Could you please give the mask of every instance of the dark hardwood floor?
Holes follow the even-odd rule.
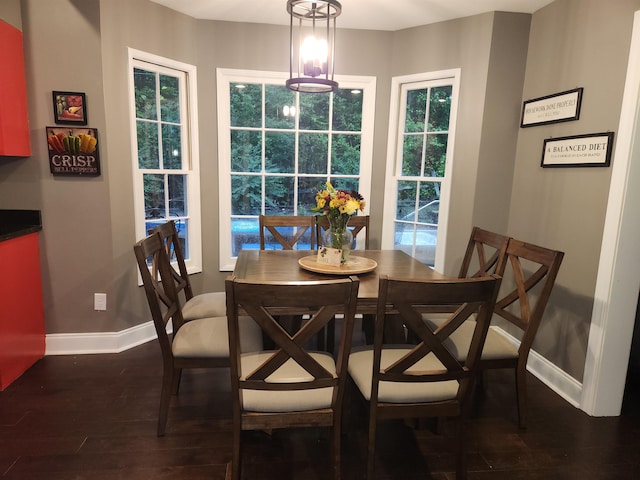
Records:
[[[224,479],[231,456],[231,430],[228,370],[184,372],[180,393],[172,403],[165,438],[155,437],[161,374],[159,346],[152,342],[119,354],[45,357],[0,395],[0,478],[37,480],[108,479]],[[536,379],[529,377],[529,428],[524,432],[517,428],[513,383],[510,372],[490,372],[486,391],[477,393],[470,428],[469,455],[469,478],[473,480],[604,479],[640,479],[640,391],[631,387],[626,395],[623,416],[612,418],[592,418],[568,404]],[[310,429],[245,434],[243,476],[244,480],[328,479],[327,459],[329,454],[326,431]],[[380,424],[377,463],[378,480],[454,479],[450,427],[446,422],[442,433],[435,433],[427,422],[416,429],[402,421]],[[363,478],[366,438],[362,412],[355,405],[346,423],[343,445],[343,478],[347,480]]]

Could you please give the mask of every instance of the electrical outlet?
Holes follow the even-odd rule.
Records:
[[[107,309],[107,294],[105,293],[94,293],[94,309],[97,311],[106,311]]]

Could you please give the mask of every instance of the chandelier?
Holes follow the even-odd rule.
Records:
[[[324,93],[337,90],[338,84],[334,79],[335,35],[336,29],[336,19],[341,13],[341,4],[335,0],[287,0],[287,10],[290,16],[290,67],[289,78],[286,82],[286,86],[293,91],[312,93]]]

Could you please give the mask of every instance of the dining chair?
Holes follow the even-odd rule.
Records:
[[[493,326],[489,330],[481,358],[480,366],[483,371],[493,369],[512,368],[515,372],[519,428],[525,429],[527,419],[526,396],[526,367],[530,351],[541,322],[563,258],[563,252],[542,247],[511,238],[508,242],[504,263],[497,273],[503,276],[503,290],[495,304]],[[471,322],[458,330],[449,340],[462,350],[470,342],[473,326]],[[507,328],[521,337],[519,346],[515,345],[496,328],[500,321],[506,321]],[[434,325],[441,322],[426,314],[427,323]]]
[[[350,350],[359,281],[356,277],[319,281],[279,283],[275,282],[255,283],[229,277],[226,282],[227,305],[231,358],[231,383],[233,414],[232,480],[240,480],[241,471],[241,431],[299,427],[324,426],[331,427],[331,455],[330,466],[334,480],[340,480],[340,463],[342,406],[347,373],[347,361]],[[246,312],[273,342],[274,349],[241,354],[238,347],[242,336],[237,325],[241,312]],[[345,314],[339,348],[335,358],[327,352],[309,351],[306,346],[311,338],[325,326],[338,311]],[[276,313],[289,310],[311,312],[310,318],[294,335],[285,331],[274,317]]]
[[[504,269],[505,256],[509,237],[474,226],[469,239],[459,274],[459,278],[486,276],[495,273],[501,274]],[[473,273],[469,273],[471,267]]]
[[[364,230],[364,249],[369,249],[369,215],[353,215],[349,220],[347,226],[352,232],[354,239],[354,244],[358,246],[358,235]],[[328,219],[325,215],[319,215],[315,217],[316,221],[316,238],[319,247],[323,245],[323,234],[330,226]]]
[[[226,301],[224,292],[210,292],[194,295],[186,265],[182,245],[174,219],[148,230],[148,234],[159,233],[164,245],[170,260],[177,264],[177,269],[172,267],[172,272],[178,293],[183,292],[184,298],[184,302],[182,306],[182,315],[184,320],[187,321],[199,318],[217,317],[226,315]]]
[[[259,219],[260,241],[260,250],[280,248],[286,250],[298,249],[302,248],[306,250],[314,250],[316,246],[315,224],[313,216],[289,216],[267,215],[260,215]]]
[[[380,277],[374,340],[373,346],[359,347],[353,350],[349,358],[348,372],[361,396],[369,405],[367,465],[367,479],[373,480],[374,474],[377,422],[392,419],[435,417],[453,417],[457,419],[456,478],[466,479],[465,430],[473,384],[478,371],[480,357],[500,283],[500,276],[443,280],[421,280]],[[398,314],[404,325],[419,341],[415,344],[384,344],[385,322],[393,318]],[[445,342],[474,313],[476,317],[471,341],[461,360],[457,352],[449,350]],[[447,320],[435,329],[421,319],[424,311],[449,312]]]
[[[161,351],[163,364],[163,374],[157,430],[157,436],[164,436],[171,396],[178,393],[182,368],[216,368],[229,366],[229,349],[226,313],[212,317],[195,319],[188,322],[184,320],[176,286],[176,279],[161,237],[159,233],[155,233],[134,244],[134,250]],[[244,316],[242,322],[243,349],[251,351],[262,348],[261,332]],[[172,336],[166,330],[171,320]]]

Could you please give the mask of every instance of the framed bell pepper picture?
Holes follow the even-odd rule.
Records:
[[[71,92],[53,91],[52,94],[54,119],[56,124],[77,125],[87,125],[87,109],[85,93],[77,92]]]

